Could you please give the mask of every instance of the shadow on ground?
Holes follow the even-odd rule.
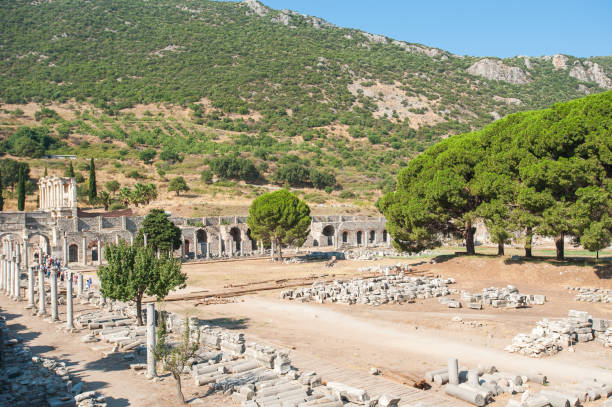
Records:
[[[225,318],[218,318],[206,320],[200,320],[200,322],[211,326],[216,326],[231,330],[240,330],[245,329],[249,326],[247,324],[250,318],[229,318],[223,317]]]

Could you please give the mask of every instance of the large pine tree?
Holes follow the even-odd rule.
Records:
[[[97,197],[96,179],[95,168],[94,159],[92,158],[91,157],[90,166],[89,182],[88,189],[88,195],[89,201],[90,203],[94,203]]]
[[[25,179],[23,167],[19,167],[19,173],[17,189],[18,200],[17,205],[17,209],[20,211],[24,211],[25,207],[25,198],[26,192],[25,183]]]

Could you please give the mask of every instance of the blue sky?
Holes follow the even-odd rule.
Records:
[[[323,18],[338,26],[355,28],[401,40],[419,43],[444,49],[457,54],[506,57],[518,55],[540,56],[561,53],[583,57],[605,55],[612,55],[612,0],[463,0],[418,0],[262,0],[264,4],[275,9],[289,9]]]

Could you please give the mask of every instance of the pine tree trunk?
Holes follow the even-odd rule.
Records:
[[[505,254],[504,249],[504,244],[502,243],[498,243],[498,256],[503,256]]]
[[[136,300],[136,313],[138,327],[143,325],[142,314],[142,295],[137,295]]]
[[[559,260],[564,260],[564,233],[563,231],[560,235],[555,238],[556,254],[556,259]]]
[[[181,379],[180,375],[172,373],[175,380],[178,401],[183,405],[185,404],[184,395],[183,397]]]
[[[598,262],[599,258],[599,250],[597,250],[596,253],[596,259]]]
[[[532,248],[533,234],[533,230],[531,227],[527,227],[526,232],[526,237],[524,249],[525,249],[525,257],[528,258],[532,258]]]
[[[280,263],[282,260],[282,246],[280,240],[281,239],[277,239],[276,241],[277,259]]]
[[[472,225],[471,221],[467,221],[465,226],[464,233],[464,237],[466,245],[466,250],[468,255],[474,255],[475,253],[474,240],[474,234],[472,229]]]

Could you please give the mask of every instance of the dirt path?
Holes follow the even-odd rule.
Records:
[[[376,312],[356,315],[322,306],[250,296],[243,298],[243,302],[209,306],[197,312],[203,312],[208,319],[237,323],[248,332],[266,341],[302,352],[309,352],[314,356],[327,360],[332,360],[342,367],[365,370],[372,366],[381,366],[408,373],[425,370],[444,364],[449,357],[457,357],[464,365],[493,364],[499,369],[520,372],[542,372],[556,381],[571,381],[579,377],[596,377],[612,381],[612,351],[602,351],[602,347],[594,343],[581,344],[576,353],[563,352],[553,357],[544,359],[533,359],[505,352],[502,345],[507,339],[497,340],[479,335],[461,334],[414,325],[388,321],[378,317]],[[420,318],[426,319],[427,315],[420,314]]]
[[[63,323],[50,323],[41,318],[32,315],[24,308],[25,302],[16,303],[0,294],[0,310],[6,317],[8,327],[22,337],[25,344],[30,347],[33,353],[65,362],[72,376],[84,382],[84,391],[96,390],[105,396],[109,407],[123,407],[127,406],[146,407],[163,407],[176,406],[174,380],[163,376],[161,381],[153,382],[129,370],[129,362],[123,359],[124,353],[118,353],[107,356],[102,355],[103,350],[112,349],[110,345],[102,342],[89,344],[85,344],[80,341],[80,337],[88,332],[71,334],[58,329],[63,327]],[[211,396],[196,402],[200,406],[229,406],[234,405],[231,401],[215,396]],[[186,399],[193,398],[194,392],[201,390],[193,388],[190,380],[184,392]],[[77,309],[82,310],[85,306],[77,305]],[[60,313],[60,320],[65,317]]]

